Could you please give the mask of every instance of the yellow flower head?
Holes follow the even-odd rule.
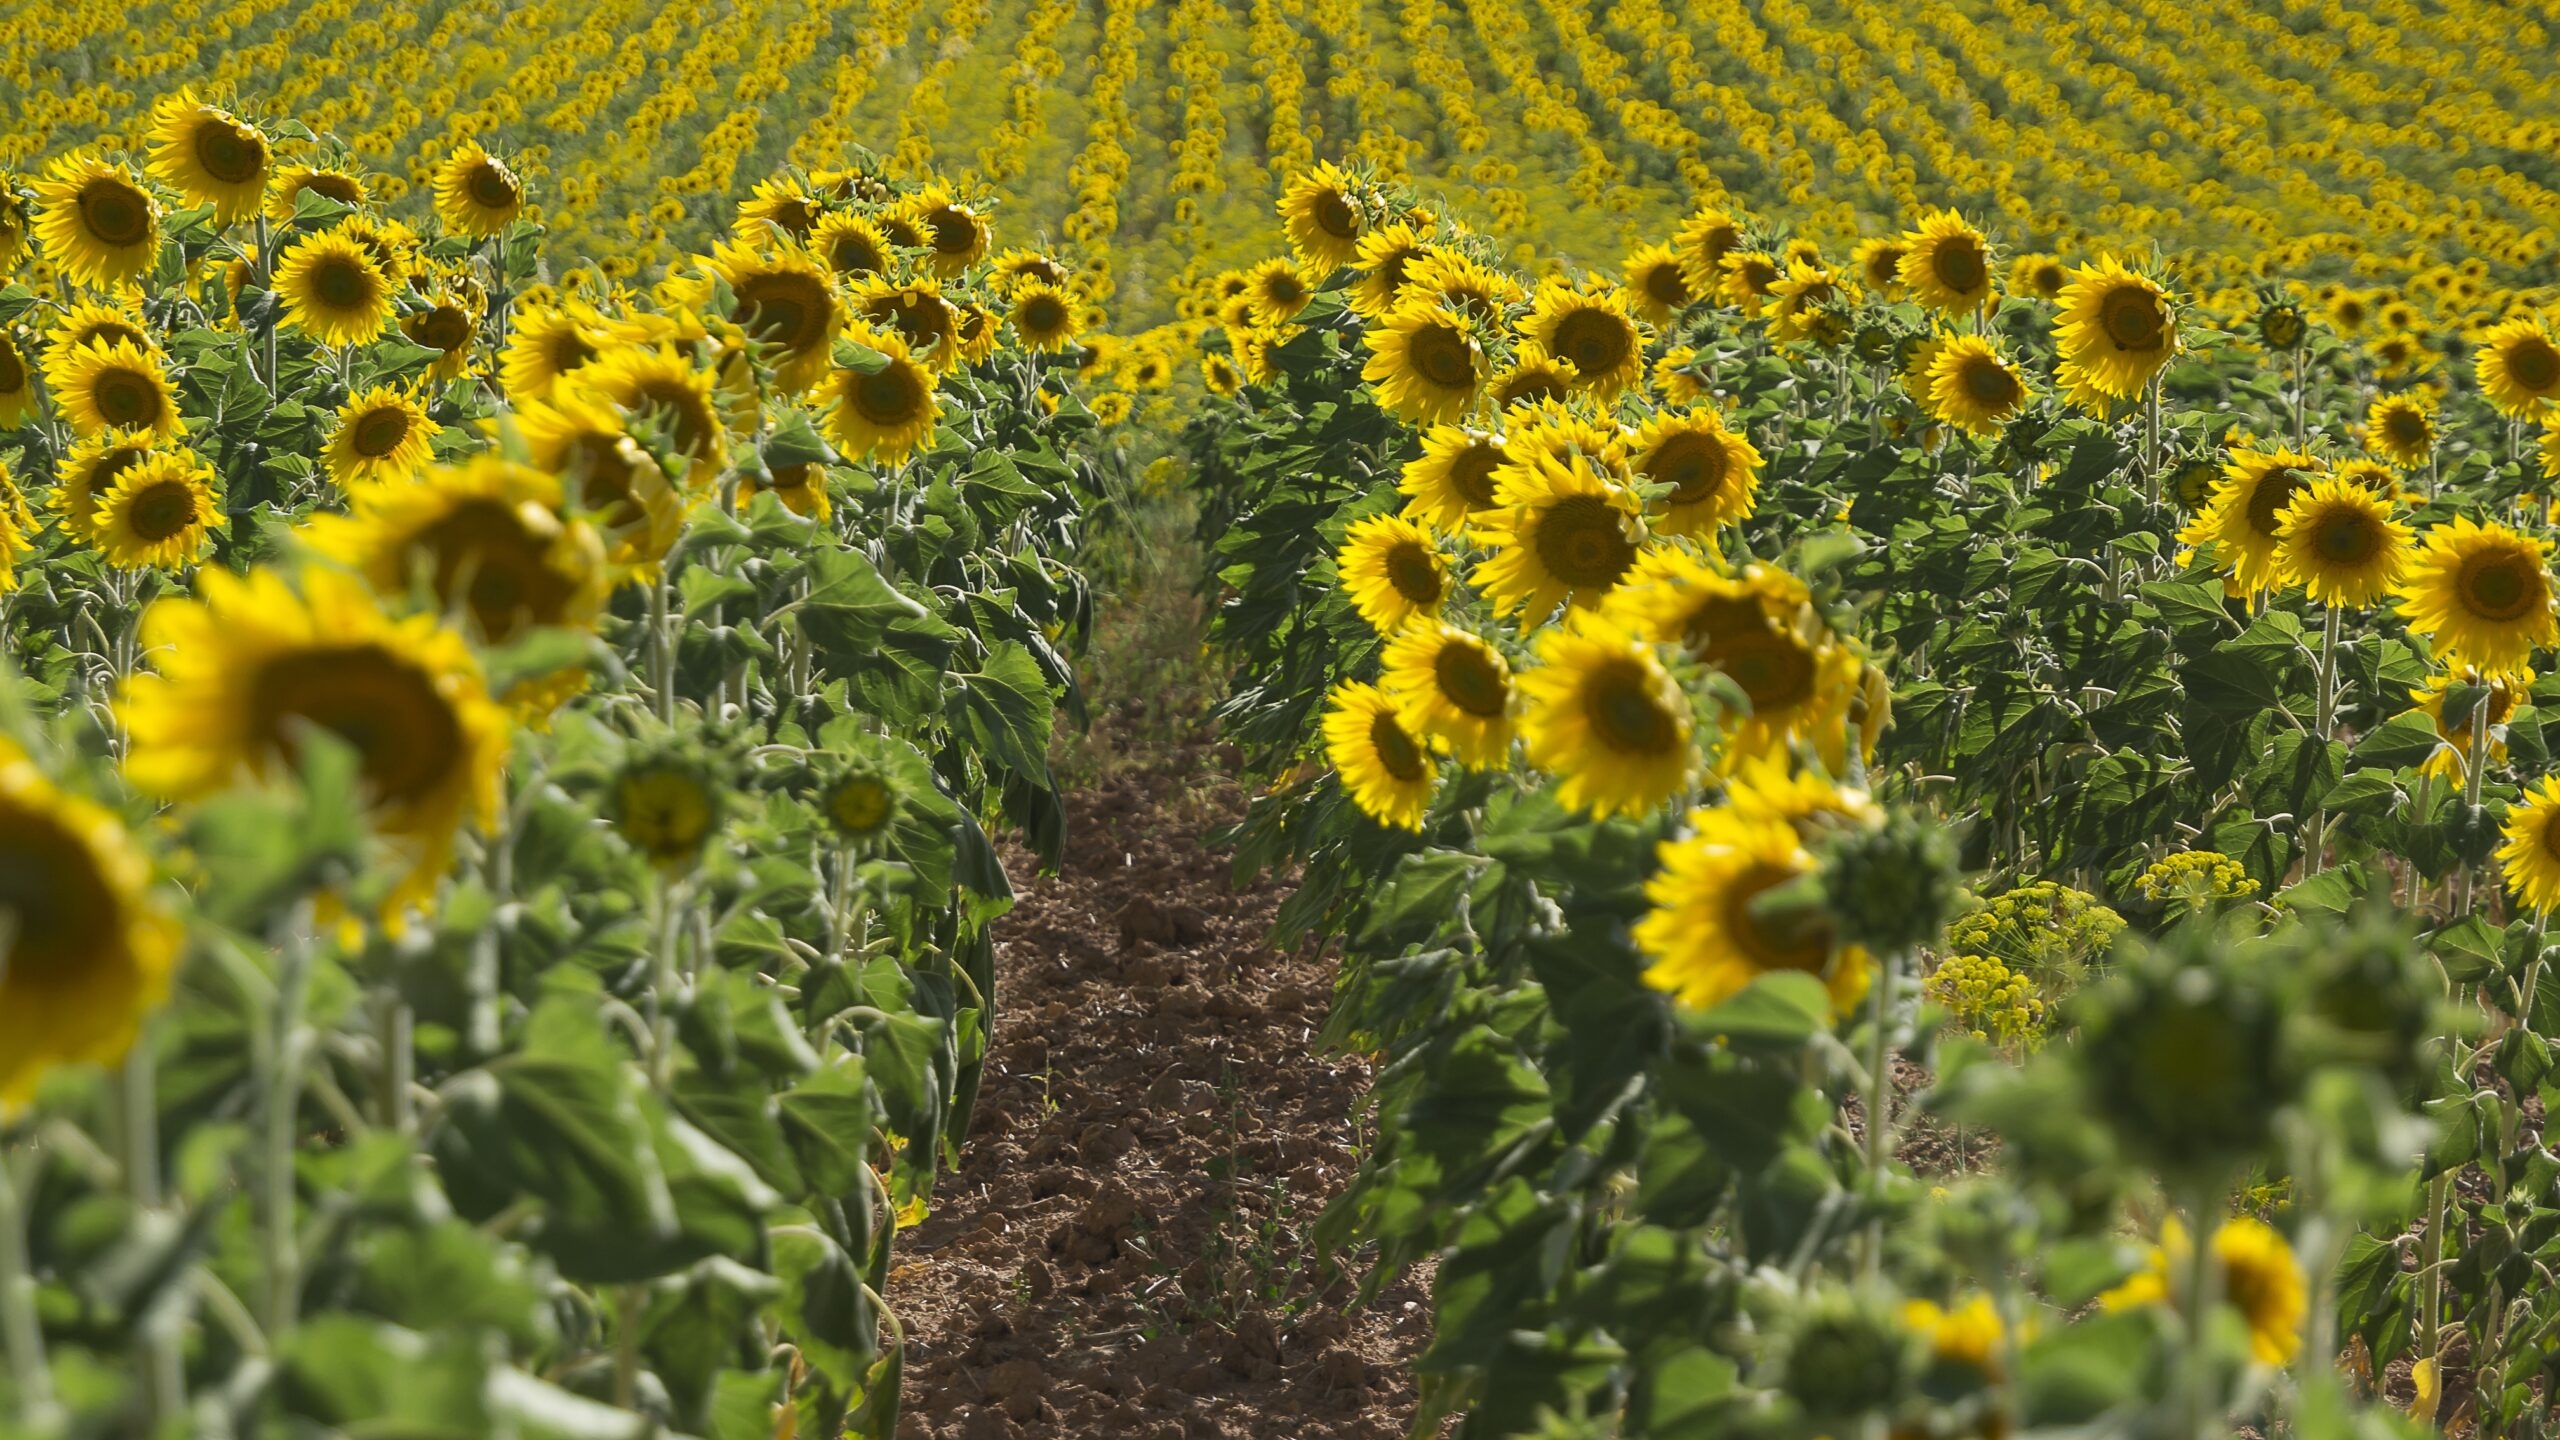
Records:
[[[894,331],[913,357],[939,374],[956,370],[962,361],[959,313],[929,276],[900,282],[872,276],[856,283],[852,299],[854,317],[875,331]]]
[[[1658,412],[1635,434],[1629,468],[1645,481],[1672,486],[1671,493],[1654,501],[1653,527],[1665,534],[1707,536],[1754,513],[1762,456],[1747,439],[1726,429],[1720,416],[1711,409]]]
[[[1695,299],[1680,259],[1668,245],[1648,243],[1631,254],[1624,267],[1625,291],[1637,315],[1657,327],[1667,323]]]
[[[1348,530],[1336,564],[1342,585],[1357,612],[1383,635],[1391,635],[1414,616],[1436,616],[1447,595],[1451,580],[1449,563],[1429,530],[1409,519],[1391,515],[1374,515],[1355,522]]]
[[[674,345],[619,347],[579,371],[563,391],[573,390],[614,406],[645,423],[663,423],[667,428],[674,452],[687,462],[687,473],[680,478],[687,489],[706,488],[725,463],[727,451],[726,433],[713,392],[712,377],[698,368]]]
[[[820,384],[816,399],[827,408],[827,434],[841,452],[849,458],[869,457],[892,465],[931,441],[940,412],[934,371],[916,359],[897,333],[862,331],[852,337],[880,355],[885,363],[875,369],[837,368]]]
[[[1732,577],[1683,552],[1667,548],[1647,553],[1605,605],[1610,617],[1650,641],[1679,646],[1698,662],[1727,676],[1748,702],[1748,713],[1733,717],[1720,756],[1720,768],[1729,771],[1784,754],[1791,739],[1807,739],[1834,773],[1844,769],[1851,719],[1863,703],[1860,744],[1872,751],[1890,707],[1880,673],[1858,659],[1814,612],[1802,582],[1770,567],[1753,565]]]
[[[289,223],[295,218],[302,193],[307,190],[352,209],[362,208],[367,202],[368,193],[362,177],[336,168],[294,164],[281,168],[267,192],[265,212],[268,219],[279,226]]]
[[[412,394],[386,386],[377,386],[354,395],[338,410],[334,427],[322,455],[324,463],[333,480],[350,492],[366,485],[404,479],[413,475],[430,458],[432,441],[440,428]]]
[[[1416,424],[1447,424],[1464,418],[1485,378],[1485,358],[1470,321],[1438,307],[1415,306],[1401,310],[1367,332],[1365,342],[1371,352],[1362,377],[1375,386],[1381,407]]]
[[[182,428],[175,395],[158,356],[120,341],[103,346],[94,344],[77,347],[62,358],[54,396],[76,433],[86,438],[110,429],[145,429],[165,438],[178,436]]]
[[[198,101],[189,90],[162,99],[154,108],[148,139],[149,157],[146,168],[152,176],[176,190],[190,202],[213,206],[216,225],[227,225],[253,214],[264,197],[273,156],[267,138],[254,126],[227,111]]]
[[[823,375],[829,363],[830,348],[844,321],[844,309],[828,271],[800,247],[783,241],[762,250],[736,241],[723,241],[703,263],[706,303],[709,278],[725,282],[732,298],[728,318],[773,359],[775,384],[785,393],[802,393]]]
[[[2049,254],[2030,253],[2017,256],[2010,266],[2009,287],[2013,293],[2029,295],[2048,301],[2057,300],[2069,280],[2069,269],[2057,258]]]
[[[2157,283],[2130,270],[2110,255],[2091,265],[2078,267],[2061,293],[2055,324],[2060,365],[2056,379],[2075,404],[2102,411],[2110,401],[2134,399],[2180,349],[2178,322],[2166,291]]]
[[[405,316],[399,324],[403,335],[415,344],[440,352],[440,358],[430,364],[428,375],[434,381],[449,381],[475,371],[474,345],[479,331],[479,307],[467,294],[447,293],[433,297],[428,305]]]
[[[1526,408],[1566,402],[1576,388],[1579,372],[1568,362],[1555,358],[1534,340],[1523,340],[1515,347],[1511,364],[1494,376],[1490,386],[1495,405],[1506,414]]]
[[[1861,240],[1852,250],[1851,265],[1860,283],[1886,301],[1903,299],[1905,289],[1900,274],[1901,266],[1910,253],[1908,238],[1898,236],[1876,236]]]
[[[1964,1304],[1949,1310],[1923,1298],[1905,1302],[1900,1311],[1901,1322],[1928,1345],[1933,1361],[1967,1368],[1985,1379],[1997,1379],[2000,1374],[2000,1353],[2006,1330],[1989,1296],[1977,1294]]]
[[[2226,1221],[2213,1236],[2212,1247],[2220,1273],[2219,1286],[2222,1301],[2239,1312],[2249,1329],[2252,1357],[2260,1364],[2279,1366],[2289,1363],[2300,1349],[2302,1325],[2309,1309],[2302,1269],[2281,1233],[2251,1217],[2243,1216]],[[2192,1243],[2183,1225],[2174,1219],[2164,1225],[2160,1244],[2153,1247],[2148,1268],[2100,1298],[2109,1311],[2167,1302],[2185,1279]]]
[[[509,399],[520,405],[548,399],[562,380],[595,360],[607,343],[608,329],[603,316],[590,302],[572,297],[554,304],[519,306],[512,317],[511,332],[499,363],[500,380]]]
[[[2477,700],[2450,716],[2446,712],[2448,698],[2457,686],[2472,694],[2471,687],[2486,687],[2487,760],[2496,764],[2506,757],[2505,726],[2532,687],[2534,675],[2529,669],[2516,674],[2484,677],[2476,668],[2465,666],[2432,675],[2423,687],[2409,692],[2416,708],[2431,719],[2440,742],[2422,767],[2422,773],[2462,783],[2467,777]]]
[[[1706,1009],[1734,996],[1762,976],[1788,970],[1823,978],[1835,1018],[1853,1010],[1869,988],[1873,966],[1862,947],[1839,945],[1828,918],[1819,912],[1755,913],[1754,900],[1818,870],[1819,862],[1789,825],[1726,808],[1692,812],[1690,837],[1663,842],[1656,853],[1659,867],[1644,889],[1652,909],[1632,928],[1635,944],[1651,961],[1644,980],[1688,1008]]]
[[[2560,346],[2540,318],[2523,314],[2491,328],[2482,338],[2474,362],[2476,378],[2484,395],[2501,414],[2521,418],[2535,417],[2560,399]]]
[[[1381,825],[1418,832],[1437,782],[1436,769],[1421,740],[1404,725],[1391,701],[1376,686],[1349,681],[1335,688],[1321,726],[1327,755],[1347,795],[1360,810]]]
[[[2253,598],[2276,589],[2287,581],[2279,554],[2282,518],[2297,497],[2307,493],[2326,470],[2316,458],[2294,451],[2262,451],[2236,448],[2208,507],[2180,531],[2179,540],[2189,545],[2216,544],[2220,561],[2231,571],[2226,587],[2237,596]]]
[[[992,228],[981,210],[960,200],[947,189],[936,185],[914,195],[903,205],[903,213],[922,229],[927,239],[927,262],[936,274],[947,279],[957,277],[986,257],[992,242]]]
[[[1628,311],[1621,291],[1597,284],[1574,285],[1552,278],[1540,285],[1529,314],[1520,322],[1521,334],[1573,367],[1573,388],[1604,400],[1639,382],[1644,372],[1644,331]]]
[[[2491,675],[2523,672],[2535,650],[2560,644],[2560,623],[2555,623],[2548,543],[2518,533],[2502,525],[2481,526],[2464,517],[2428,530],[2396,593],[2409,631],[2429,638],[2439,662],[2472,665]]]
[[[1530,764],[1558,778],[1557,798],[1567,807],[1599,817],[1647,814],[1694,784],[1699,771],[1690,704],[1651,645],[1595,612],[1583,611],[1538,637],[1538,665],[1517,680],[1525,707],[1522,729]]]
[[[2504,842],[2496,853],[2508,888],[2527,904],[2546,913],[2560,906],[2560,777],[2545,776],[2525,792],[2523,803],[2509,808],[2503,828]]]
[[[1721,276],[1717,292],[1726,304],[1737,308],[1747,315],[1758,315],[1784,271],[1777,259],[1764,250],[1736,248],[1724,254],[1720,262]]]
[[[1936,347],[1929,360],[1927,406],[1935,417],[1978,436],[1995,438],[2024,405],[2029,393],[2025,378],[2008,360],[1996,338],[1976,335],[1953,338]]]
[[[54,160],[35,188],[37,202],[36,235],[46,257],[72,283],[103,287],[135,281],[151,271],[160,250],[160,207],[150,193],[123,167],[84,150]]]
[[[1354,178],[1330,162],[1320,162],[1309,171],[1292,178],[1285,188],[1278,207],[1291,245],[1310,268],[1327,274],[1352,260],[1366,228]]]
[[[1628,574],[1646,537],[1637,496],[1581,452],[1521,454],[1516,449],[1512,459],[1495,470],[1496,507],[1470,517],[1472,536],[1494,553],[1477,566],[1471,578],[1500,614],[1517,614],[1524,633],[1545,620],[1560,603],[1583,607],[1596,604]]]
[[[2389,592],[2406,568],[2412,551],[2413,530],[2393,518],[2389,501],[2356,480],[2333,475],[2316,479],[2289,502],[2279,517],[2277,560],[2284,582],[2301,584],[2315,603],[2340,607],[2372,605]]]
[[[337,230],[306,236],[281,254],[274,281],[287,321],[322,345],[340,346],[362,343],[377,338],[392,320],[395,289],[367,249]]]
[[[629,437],[619,411],[591,397],[564,390],[551,401],[532,404],[518,412],[517,420],[534,465],[558,477],[590,522],[602,531],[611,565],[644,575],[652,574],[681,534],[685,513],[683,500],[656,462]]]
[[[433,184],[434,211],[447,230],[477,239],[499,235],[520,216],[525,200],[523,185],[510,166],[475,143],[466,143],[436,168]]]
[[[381,595],[403,595],[419,587],[437,614],[467,617],[474,634],[490,643],[503,643],[531,626],[589,629],[597,620],[607,590],[603,542],[591,527],[564,514],[563,488],[556,476],[485,454],[457,467],[437,467],[412,481],[369,486],[356,494],[350,516],[315,516],[309,526],[313,548],[360,571]]]
[[[14,335],[0,326],[0,431],[15,429],[35,413],[37,406],[37,390],[34,370]]]
[[[1437,252],[1409,222],[1391,221],[1364,234],[1358,244],[1352,264],[1360,276],[1350,289],[1349,302],[1357,312],[1373,320],[1381,319],[1406,302],[1412,271]]]
[[[184,448],[149,453],[119,470],[111,484],[98,493],[89,532],[108,563],[122,569],[176,569],[199,562],[212,545],[213,532],[227,524],[214,470]]]
[[[1702,298],[1721,297],[1726,273],[1722,261],[1743,243],[1737,219],[1721,209],[1706,207],[1689,217],[1676,233],[1671,246],[1683,268],[1684,279],[1691,294]]]
[[[1988,241],[1982,233],[1952,210],[1938,210],[1925,215],[1920,225],[1904,237],[1905,252],[1897,273],[1902,285],[1914,301],[1929,311],[1958,315],[1971,312],[1989,300],[1992,294],[1992,271]]]
[[[1516,692],[1508,662],[1490,643],[1474,633],[1432,618],[1412,621],[1392,637],[1383,657],[1382,686],[1409,730],[1446,751],[1471,769],[1499,768],[1507,761],[1512,743]]]
[[[1456,425],[1438,425],[1424,433],[1420,454],[1403,467],[1399,487],[1407,497],[1406,514],[1446,536],[1461,535],[1472,515],[1496,505],[1493,473],[1508,457],[1501,435]]]
[[[1064,290],[1049,282],[1028,278],[1014,287],[1008,319],[1024,346],[1038,353],[1059,353],[1074,344],[1079,326],[1074,301]]]
[[[58,390],[66,385],[64,367],[73,352],[85,345],[107,346],[122,342],[141,352],[156,354],[161,350],[143,319],[132,310],[130,300],[110,302],[84,298],[67,306],[61,318],[45,333],[47,384]]]

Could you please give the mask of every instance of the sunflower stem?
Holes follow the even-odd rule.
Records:
[[[2321,642],[2318,702],[2319,732],[2324,744],[2335,741],[2339,693],[2339,653],[2341,646],[2342,608],[2333,604],[2327,610]],[[2312,820],[2305,873],[2316,874],[2325,868],[2325,849],[2330,817],[2324,802]]]
[[[4,1338],[21,1416],[31,1429],[41,1432],[60,1421],[35,1300],[37,1289],[27,1254],[25,1218],[16,1186],[16,1175],[6,1146],[0,1146],[0,1338]]]
[[[2305,362],[2305,347],[2298,346],[2293,350],[2292,363],[2293,376],[2292,397],[2292,434],[2294,447],[2300,450],[2306,443],[2306,428],[2307,382]]]
[[[126,1194],[139,1211],[156,1211],[165,1201],[159,1158],[159,1135],[156,1110],[156,1063],[146,1024],[146,1032],[136,1037],[116,1078]],[[143,1361],[143,1391],[150,1420],[155,1428],[185,1405],[183,1366],[177,1343],[175,1314],[144,1316],[138,1335]]]
[[[2186,1413],[2179,1433],[2197,1440],[2217,1440],[2229,1430],[2216,1424],[2218,1408],[2213,1394],[2215,1368],[2208,1340],[2219,1301],[2220,1278],[2213,1247],[2218,1194],[2213,1187],[2201,1187],[2188,1205],[2190,1245],[2185,1290],[2187,1334],[2181,1399]]]
[[[1870,1219],[1864,1258],[1865,1273],[1870,1282],[1880,1278],[1884,1245],[1881,1197],[1886,1169],[1891,1157],[1891,1026],[1895,991],[1901,956],[1897,951],[1879,958],[1875,986],[1875,1002],[1865,1101],[1865,1156],[1870,1202],[1879,1206],[1876,1214]]]
[[[276,949],[278,969],[265,1090],[265,1153],[260,1176],[261,1213],[267,1286],[262,1326],[270,1337],[282,1337],[293,1327],[299,1302],[300,1267],[295,1220],[295,1160],[302,1072],[311,1040],[302,1021],[309,986],[313,904],[307,897],[295,904],[285,919]]]
[[[680,909],[666,882],[653,876],[648,883],[652,933],[652,975],[649,1010],[651,1041],[648,1071],[653,1087],[663,1093],[671,1087],[675,1066],[674,1006],[677,970],[677,925]]]

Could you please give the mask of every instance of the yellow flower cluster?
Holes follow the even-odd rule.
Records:
[[[2043,1039],[2048,1009],[2032,982],[1990,955],[1955,954],[1940,963],[1928,978],[1926,990],[1930,998],[1945,1006],[1952,1020],[1976,1038],[2008,1044],[2033,1044]]]
[[[2136,888],[2147,900],[2163,904],[2180,904],[2198,909],[2220,900],[2246,898],[2259,892],[2258,882],[2248,877],[2239,862],[2217,851],[2178,851],[2150,863],[2136,879]]]

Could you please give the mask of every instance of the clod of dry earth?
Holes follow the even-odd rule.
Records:
[[[1022,1436],[1189,1440],[1287,1433],[1302,1440],[1387,1440],[1405,1434],[1414,1404],[1406,1366],[1428,1340],[1427,1305],[1412,1278],[1358,1309],[1349,1279],[1325,1275],[1306,1238],[1316,1216],[1350,1178],[1367,1066],[1314,1044],[1333,990],[1331,958],[1275,953],[1264,938],[1286,885],[1267,880],[1231,889],[1229,857],[1205,840],[1238,803],[1231,790],[1203,790],[1204,748],[1176,745],[1147,766],[1071,796],[1069,853],[1059,877],[1035,877],[1026,856],[1007,856],[1023,899],[998,928],[999,1031],[964,1166],[938,1188],[931,1218],[905,1238],[887,1297],[907,1327],[906,1409],[899,1440],[1002,1440]]]

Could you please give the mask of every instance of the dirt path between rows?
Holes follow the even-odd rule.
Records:
[[[999,1031],[963,1168],[939,1186],[931,1217],[906,1236],[887,1296],[908,1329],[906,1408],[898,1440],[1003,1440],[1032,1436],[1165,1440],[1288,1435],[1294,1440],[1390,1440],[1406,1433],[1415,1401],[1405,1366],[1427,1341],[1427,1306],[1412,1280],[1355,1309],[1350,1280],[1326,1274],[1307,1240],[1317,1214],[1344,1186],[1356,1161],[1355,1113],[1369,1080],[1366,1065],[1316,1046],[1333,987],[1330,957],[1279,955],[1264,940],[1286,886],[1267,880],[1232,889],[1229,857],[1206,839],[1240,804],[1233,787],[1205,782],[1207,751],[1190,741],[1070,797],[1070,847],[1061,875],[1040,878],[1026,855],[1007,855],[1022,901],[998,926]]]

